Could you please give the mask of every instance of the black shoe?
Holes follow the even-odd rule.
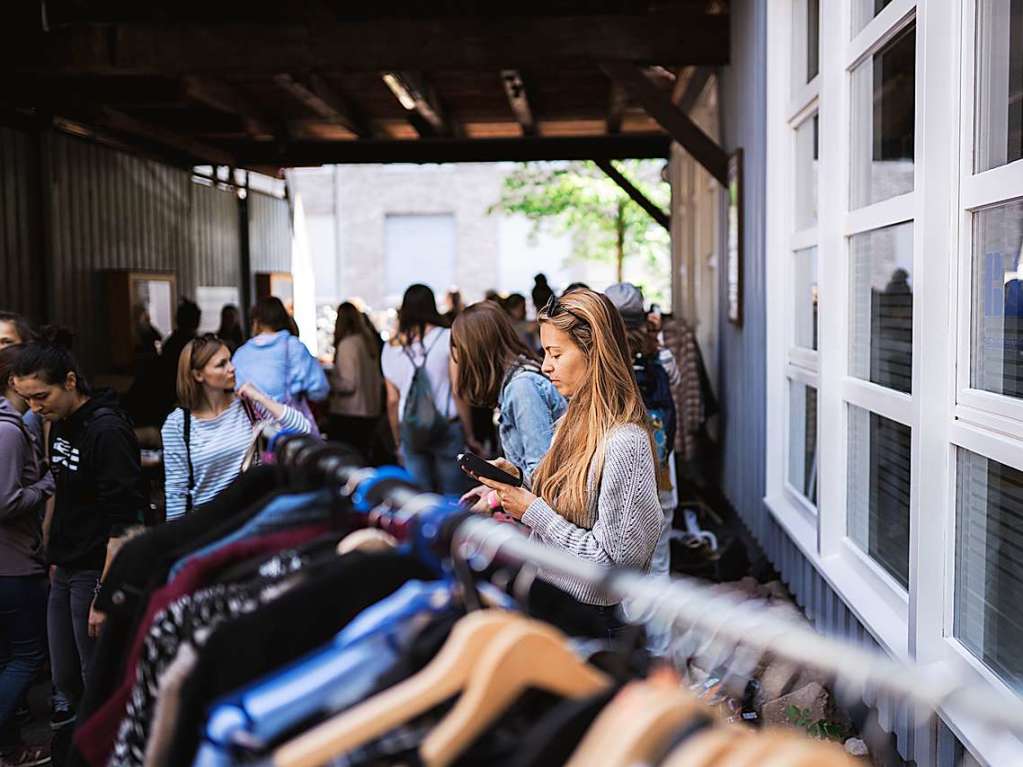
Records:
[[[15,712],[14,717],[16,722],[19,726],[30,723],[33,719],[32,714],[28,706],[23,704]]]
[[[0,756],[0,767],[43,767],[51,764],[50,749],[46,746],[21,746],[20,748]]]
[[[50,718],[50,728],[55,731],[74,723],[77,715],[73,709],[67,709],[61,708],[59,709],[54,709]]]

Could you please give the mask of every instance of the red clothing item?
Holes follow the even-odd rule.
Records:
[[[328,525],[318,524],[257,537],[230,545],[188,564],[176,578],[151,596],[147,609],[131,648],[121,684],[110,698],[91,717],[76,728],[74,735],[74,744],[84,759],[94,767],[103,767],[108,760],[135,681],[137,666],[143,650],[145,639],[156,615],[180,597],[193,593],[203,587],[221,570],[236,563],[262,555],[270,556],[277,552],[301,545],[329,531]]]

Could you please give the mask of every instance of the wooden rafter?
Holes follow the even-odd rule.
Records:
[[[670,232],[670,217],[666,212],[648,198],[625,176],[617,169],[609,159],[598,159],[593,162],[610,178],[635,202],[660,225]]]
[[[522,130],[523,135],[531,136],[537,134],[537,127],[535,117],[529,101],[527,88],[520,72],[514,69],[502,69],[501,74],[502,82],[512,111]]]
[[[602,68],[608,76],[624,85],[641,104],[646,112],[655,120],[720,183],[727,184],[727,171],[728,157],[722,148],[702,131],[689,117],[671,102],[670,95],[663,92],[634,64],[615,62],[604,62]]]
[[[539,136],[493,139],[423,138],[416,140],[310,141],[292,141],[279,148],[268,144],[249,144],[232,146],[242,166],[273,165],[288,167],[314,166],[329,163],[348,164],[402,162],[418,163],[441,162],[471,162],[654,158],[668,158],[671,138],[663,133],[648,134],[620,134],[616,136],[564,137]]]
[[[687,113],[691,111],[702,94],[713,73],[713,68],[702,66],[695,68],[690,77],[682,94],[676,103],[680,111]]]
[[[270,121],[252,104],[234,88],[223,82],[213,79],[193,76],[183,78],[183,86],[186,98],[190,100],[220,111],[236,115],[242,119],[246,132],[256,140],[273,140],[275,131],[270,127]]]
[[[372,128],[366,119],[354,108],[352,104],[338,94],[321,75],[313,73],[304,78],[288,73],[279,73],[273,76],[274,82],[315,114],[327,120],[341,125],[361,138],[369,138],[373,136]]]
[[[625,110],[627,105],[627,93],[624,87],[616,81],[612,80],[610,84],[608,114],[606,120],[606,129],[609,134],[620,133]]]
[[[199,161],[217,165],[236,166],[235,156],[226,151],[182,136],[108,107],[101,107],[94,120],[100,125],[114,131],[142,138],[151,143],[178,151]]]
[[[452,136],[455,132],[452,125],[447,118],[431,85],[422,74],[413,72],[385,72],[382,76],[385,83],[406,112],[410,122],[421,137],[442,136]]]
[[[728,62],[730,31],[728,14],[710,14],[691,8],[636,15],[597,14],[580,16],[545,16],[505,15],[418,19],[386,18],[318,24],[313,29],[307,23],[267,24],[252,22],[196,23],[174,22],[77,23],[54,29],[45,35],[13,36],[6,52],[10,60],[19,61],[19,71],[50,71],[76,74],[147,74],[179,76],[200,72],[212,77],[239,73],[271,75],[280,72],[349,72],[458,70],[497,71],[503,68],[584,67],[598,60],[652,62],[666,66],[686,64],[722,65]]]

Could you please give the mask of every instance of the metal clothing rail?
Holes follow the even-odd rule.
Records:
[[[627,600],[635,611],[648,616],[647,620],[671,630],[683,655],[717,658],[728,674],[744,683],[764,656],[779,659],[801,668],[814,668],[833,678],[836,693],[851,700],[867,693],[887,693],[913,709],[914,720],[950,709],[967,711],[974,721],[1023,735],[1023,700],[974,681],[962,671],[946,670],[941,674],[895,660],[852,643],[819,634],[811,628],[791,621],[689,578],[660,579],[627,569],[610,569],[588,562],[557,548],[534,542],[512,527],[484,517],[469,516],[450,528],[437,521],[459,508],[449,499],[420,491],[407,479],[391,483],[376,496],[374,513],[367,515],[371,526],[393,527],[396,520],[404,532],[418,527],[417,516],[429,529],[419,531],[437,552],[450,545],[453,557],[481,571],[494,562],[525,566],[575,579],[607,593],[614,601]],[[295,466],[311,458],[321,469],[325,483],[358,500],[358,487],[374,484],[366,481],[386,473],[393,480],[398,469],[373,470],[352,464],[352,454],[339,453],[310,435],[281,435],[275,451],[281,464]]]
[[[861,695],[866,691],[885,692],[928,716],[952,706],[965,708],[975,720],[1023,735],[1023,701],[969,680],[963,674],[929,674],[920,667],[904,664],[851,643],[821,635],[810,628],[776,616],[770,609],[759,609],[689,578],[675,578],[668,582],[633,571],[608,569],[582,560],[566,552],[532,541],[506,524],[474,516],[462,522],[454,532],[453,552],[480,568],[494,561],[533,566],[540,570],[576,579],[606,592],[614,600],[628,600],[639,611],[644,611],[702,652],[718,653],[722,659],[730,658],[740,674],[749,674],[764,655],[818,670],[834,678],[840,693]]]

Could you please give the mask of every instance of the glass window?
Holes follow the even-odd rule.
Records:
[[[979,211],[974,216],[972,305],[971,387],[1023,399],[1023,199]]]
[[[820,32],[819,23],[820,15],[819,0],[806,0],[807,12],[806,26],[807,34],[807,62],[805,82],[810,83],[819,72],[819,44]]]
[[[847,490],[848,520],[848,535],[853,542],[879,564],[904,587],[908,587],[911,441],[911,428],[866,410],[849,405],[849,466]]]
[[[796,167],[795,192],[795,228],[800,231],[817,225],[819,138],[819,116],[815,114],[805,120],[796,128],[795,137]]]
[[[981,172],[1023,158],[1023,0],[979,0],[978,8],[977,40],[976,129],[975,172]]]
[[[852,99],[851,194],[851,208],[857,208],[912,191],[914,187],[915,65],[915,27],[911,25],[854,69],[851,78]]]
[[[905,223],[856,235],[850,238],[850,375],[906,393],[911,393],[913,304],[912,285],[913,223]]]
[[[789,396],[790,401],[789,418],[789,465],[788,476],[789,484],[816,506],[817,502],[817,477],[818,455],[817,424],[817,389],[796,381],[790,381]]]
[[[818,299],[817,276],[817,247],[812,247],[794,252],[795,268],[794,342],[796,346],[814,350],[818,350]]]
[[[963,644],[1009,684],[1023,690],[1023,592],[1023,472],[959,448],[957,456],[957,518],[954,634]]]
[[[888,5],[893,1],[891,0],[852,0],[852,33],[854,35],[861,31],[864,27]]]

